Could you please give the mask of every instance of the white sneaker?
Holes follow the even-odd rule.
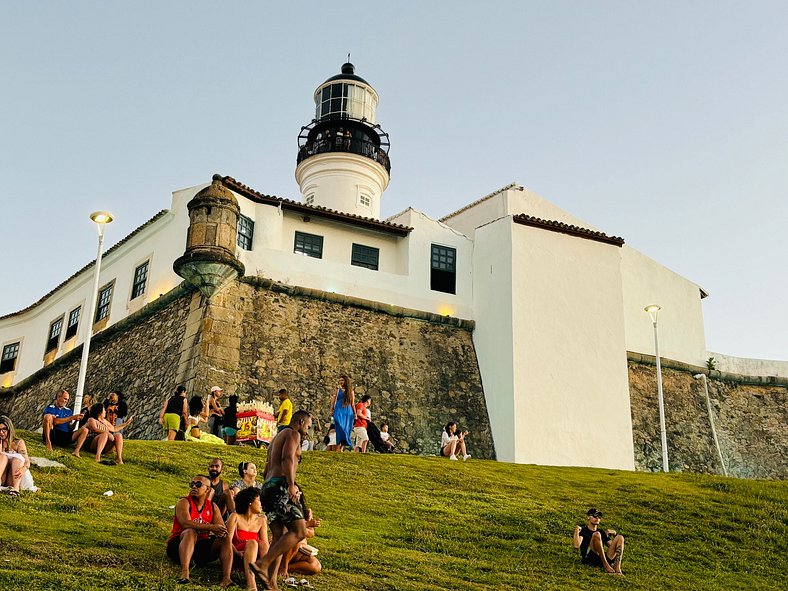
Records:
[[[463,461],[467,461],[472,456],[469,454],[465,454],[463,457]]]
[[[449,458],[450,460],[457,461],[458,459],[455,454],[451,454]]]

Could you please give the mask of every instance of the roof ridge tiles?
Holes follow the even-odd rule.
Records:
[[[625,242],[623,238],[615,236],[611,236],[602,232],[563,222],[556,220],[549,220],[525,214],[517,214],[513,216],[513,221],[520,224],[559,232],[610,244],[621,247]]]

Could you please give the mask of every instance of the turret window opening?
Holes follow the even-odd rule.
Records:
[[[240,214],[237,225],[237,245],[244,250],[252,250],[253,237],[254,233],[254,220]]]
[[[371,199],[369,196],[364,194],[360,194],[359,197],[359,204],[365,207],[370,207],[371,203]]]
[[[295,231],[294,253],[300,254],[314,258],[322,258],[323,242],[323,236],[316,235]]]
[[[332,117],[348,117],[358,119],[366,119],[374,124],[374,115],[373,102],[369,92],[363,87],[357,85],[345,83],[336,83],[325,87],[321,90],[317,100],[316,119],[322,119]]]
[[[19,351],[20,342],[16,342],[3,346],[2,356],[0,360],[0,374],[12,371],[14,371]]]
[[[98,322],[103,319],[109,316],[114,284],[114,282],[100,289],[94,323]]]
[[[63,321],[63,316],[55,321],[50,325],[45,353],[49,353],[49,352],[57,349],[59,344],[59,338],[62,331]]]
[[[432,244],[431,251],[431,280],[430,289],[434,291],[438,291],[452,294],[456,294],[456,249],[450,247]]]
[[[309,194],[305,199],[305,204],[308,205],[313,205],[315,197],[314,194]]]
[[[69,315],[67,327],[65,335],[64,340],[67,340],[76,336],[78,329],[80,315],[81,311],[81,307],[77,307],[77,308],[71,311]]]

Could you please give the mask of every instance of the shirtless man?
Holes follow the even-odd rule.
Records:
[[[282,557],[292,551],[306,535],[305,517],[300,501],[300,493],[296,485],[296,472],[301,453],[301,442],[307,435],[312,423],[311,413],[300,410],[293,415],[289,426],[277,434],[269,445],[264,476],[265,480],[261,494],[263,505],[272,533],[272,543],[266,555],[250,566],[260,579],[264,587],[274,591],[278,590],[277,581],[277,574]]]
[[[587,523],[585,527],[575,526],[573,538],[573,547],[580,550],[582,562],[586,565],[603,568],[606,573],[619,575],[623,574],[621,566],[623,558],[624,542],[624,537],[617,534],[615,530],[610,529],[603,531],[598,527],[602,517],[602,512],[593,506],[587,511],[586,518]],[[605,552],[605,545],[609,546]]]

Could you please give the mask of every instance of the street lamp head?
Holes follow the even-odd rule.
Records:
[[[99,236],[101,238],[103,237],[105,226],[113,221],[113,216],[109,212],[103,211],[97,211],[90,214],[90,219],[96,224]]]
[[[649,315],[653,323],[656,324],[657,322],[657,313],[661,310],[660,306],[656,304],[652,304],[645,307],[644,309]]]
[[[97,224],[101,225],[111,223],[113,220],[113,216],[109,212],[103,211],[97,211],[90,214],[90,219]]]

